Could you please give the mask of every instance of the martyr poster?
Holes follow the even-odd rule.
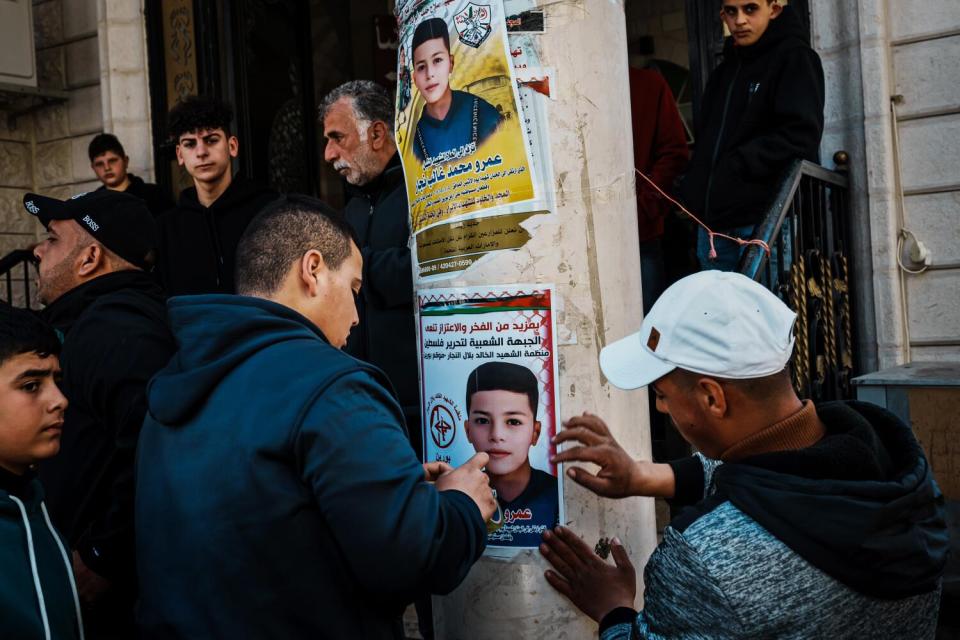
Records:
[[[486,468],[500,508],[494,529],[489,533],[488,548],[533,548],[539,545],[543,531],[563,521],[562,483],[555,465],[549,462],[556,449],[550,442],[557,431],[558,393],[553,304],[555,293],[553,285],[509,285],[422,290],[418,293],[423,421],[425,460],[446,462],[457,467],[482,450],[490,456]]]
[[[507,206],[537,199],[537,188],[510,54],[502,1],[439,0],[417,3],[415,9],[400,12],[396,137],[404,169],[413,234],[432,226],[457,219],[502,213]]]

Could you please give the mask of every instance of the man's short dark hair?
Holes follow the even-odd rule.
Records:
[[[527,395],[534,420],[537,418],[539,398],[539,391],[537,379],[531,370],[524,366],[502,361],[495,361],[482,364],[476,368],[469,374],[466,385],[466,408],[469,415],[473,394],[483,391],[507,391]]]
[[[6,303],[0,302],[0,366],[9,359],[21,354],[30,353],[35,353],[41,357],[52,355],[59,355],[61,350],[61,343],[54,329],[33,312],[23,309],[14,307]]]
[[[394,110],[394,102],[386,88],[370,80],[353,80],[339,86],[325,96],[318,109],[318,113],[320,121],[324,120],[331,107],[342,98],[349,98],[352,102],[355,118],[359,121],[373,122],[381,121],[387,124],[389,130],[393,130]]]
[[[319,250],[328,269],[337,270],[350,255],[352,245],[356,243],[352,229],[341,214],[321,201],[311,197],[297,194],[291,194],[282,197],[269,205],[250,223],[238,245],[236,261],[236,291],[242,295],[271,295],[279,289],[293,264],[301,259],[310,249]]]
[[[450,41],[449,30],[446,21],[441,18],[430,18],[419,23],[414,32],[411,45],[411,54],[423,43],[433,39],[442,38],[446,48],[450,52]]]
[[[122,157],[126,156],[123,146],[115,135],[107,133],[102,133],[94,137],[89,144],[88,149],[88,157],[92,163],[96,157],[108,152],[113,152]]]
[[[173,142],[177,142],[182,135],[206,129],[221,129],[230,136],[230,126],[233,119],[233,108],[225,102],[211,97],[190,96],[175,105],[168,114],[168,136]]]

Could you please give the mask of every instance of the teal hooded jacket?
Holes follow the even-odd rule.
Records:
[[[0,637],[22,640],[70,640],[83,638],[80,609],[69,555],[60,536],[53,527],[43,501],[43,493],[40,482],[31,476],[18,477],[0,468]]]

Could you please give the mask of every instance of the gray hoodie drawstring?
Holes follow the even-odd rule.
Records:
[[[29,521],[26,509],[22,501],[14,496],[7,496],[18,505],[26,531],[29,557],[45,635],[45,640],[51,640],[51,632],[43,593],[36,561],[36,555],[33,542],[32,528]],[[65,565],[70,582],[75,608],[80,640],[85,638],[80,606],[75,577],[72,569],[72,565],[61,540],[53,527],[45,504],[41,502],[41,510],[46,524],[61,553],[61,557]]]
[[[73,597],[79,632],[79,636],[80,640],[85,640],[84,630],[78,593],[76,583],[76,578],[73,572],[72,564],[60,537],[52,525],[45,503],[41,501],[41,510],[46,524],[59,549],[70,579],[70,584]]]
[[[10,495],[10,499],[16,503],[19,508],[26,531],[30,563],[42,621],[44,629],[44,634],[45,640],[51,640],[51,633],[42,589],[38,572],[32,535],[32,531],[24,504],[17,497]]]

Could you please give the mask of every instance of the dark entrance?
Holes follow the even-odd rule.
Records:
[[[234,130],[241,144],[235,169],[282,192],[300,192],[318,195],[335,206],[343,204],[342,179],[322,162],[322,129],[316,118],[316,105],[327,92],[348,79],[373,79],[389,86],[393,80],[396,51],[395,22],[387,0],[163,0],[146,3],[155,157],[157,181],[175,194],[192,183],[176,164],[174,146],[165,140],[165,115],[184,96],[199,94],[217,96],[235,105]]]

